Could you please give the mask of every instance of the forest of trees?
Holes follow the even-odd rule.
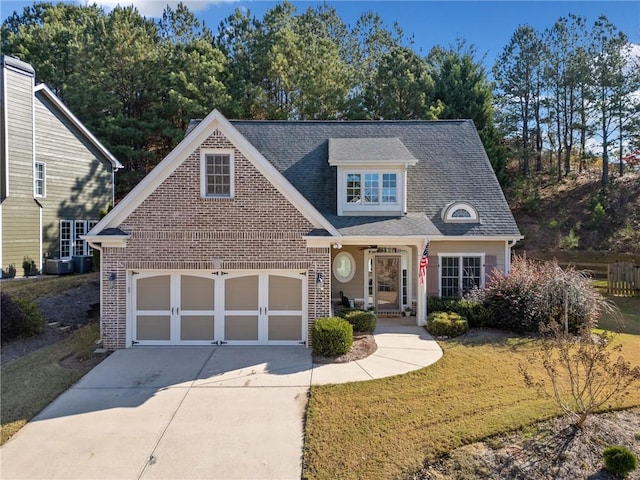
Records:
[[[221,22],[215,31],[205,27],[185,5],[166,9],[161,20],[144,18],[134,7],[117,7],[108,12],[95,5],[36,3],[9,17],[1,26],[1,51],[33,64],[40,82],[45,82],[125,166],[124,175],[119,174],[119,194],[126,192],[165,156],[183,136],[190,119],[203,117],[215,107],[230,119],[346,120],[357,119],[473,119],[499,179],[504,182],[508,155],[519,160],[522,174],[553,168],[560,179],[573,168],[583,169],[590,155],[586,140],[595,136],[602,137],[603,157],[602,184],[608,182],[608,155],[614,154],[622,168],[623,147],[637,134],[640,114],[640,65],[629,63],[629,39],[603,16],[589,26],[584,18],[568,14],[542,33],[524,24],[516,30],[494,66],[492,81],[474,47],[461,40],[454,45],[434,47],[424,58],[413,49],[411,40],[398,25],[388,25],[373,11],[364,12],[354,27],[347,27],[333,8],[325,3],[298,13],[294,5],[285,1],[274,6],[261,19],[239,10]]]

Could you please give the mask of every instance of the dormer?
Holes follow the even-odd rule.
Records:
[[[446,223],[480,223],[480,221],[477,209],[471,204],[467,202],[453,202],[446,205],[441,212],[442,220]]]
[[[332,138],[328,140],[329,164],[337,167],[337,215],[342,216],[368,215],[377,216],[399,216],[407,213],[407,168],[419,162],[398,138],[389,138]]]

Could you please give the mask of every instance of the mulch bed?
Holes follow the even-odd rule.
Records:
[[[359,360],[367,357],[374,353],[377,349],[377,345],[374,338],[373,334],[369,333],[355,333],[353,343],[351,350],[345,354],[333,357],[326,357],[318,355],[313,355],[313,362],[318,364],[339,363],[346,363],[352,361]]]

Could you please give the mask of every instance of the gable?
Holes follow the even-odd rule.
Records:
[[[127,217],[119,226],[125,231],[132,232],[134,238],[144,235],[148,237],[156,232],[203,232],[233,235],[233,232],[262,232],[266,230],[286,232],[298,238],[313,229],[313,225],[262,173],[220,130],[216,129],[175,168]],[[233,159],[234,194],[230,197],[205,197],[201,195],[200,181],[202,153],[211,149],[229,151]]]
[[[47,141],[47,137],[50,133],[45,130],[53,128],[49,123],[51,116],[55,118],[62,128],[67,130],[72,135],[97,157],[100,161],[109,163],[116,170],[124,167],[59,99],[46,85],[40,83],[34,90],[37,103],[42,107],[39,117],[41,118],[36,117],[36,134],[42,143]]]
[[[238,155],[255,169],[254,176],[258,173],[269,185],[269,189],[279,193],[289,206],[293,206],[309,223],[313,227],[327,230],[329,234],[339,236],[338,232],[274,167],[215,109],[195,128],[185,137],[181,143],[102,220],[94,228],[87,237],[99,241],[96,237],[103,229],[118,227],[150,197],[156,198],[168,194],[161,185],[175,172],[179,173],[173,178],[179,178],[185,168],[190,170],[189,179],[190,191],[199,188],[199,175],[194,170],[193,162],[199,155],[200,148],[211,142],[211,146],[220,146],[220,142],[227,148],[233,148]],[[237,181],[243,174],[247,174],[248,170],[239,172],[235,177]],[[242,214],[249,219],[251,212],[245,208]],[[248,175],[247,181],[251,181],[252,176]]]

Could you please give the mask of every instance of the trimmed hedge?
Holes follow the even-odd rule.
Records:
[[[636,455],[628,449],[622,446],[608,446],[603,453],[604,464],[606,470],[624,479],[632,471],[636,470],[638,461]]]
[[[356,309],[344,309],[338,313],[338,316],[348,321],[353,327],[353,331],[358,332],[373,332],[376,326],[376,317],[373,312]]]
[[[339,317],[321,317],[314,322],[311,333],[313,350],[314,354],[327,357],[339,355],[346,353],[351,349],[353,342],[353,328],[351,324],[345,320]]]
[[[466,319],[470,328],[483,327],[491,325],[491,311],[480,301],[465,298],[459,299],[447,299],[435,297],[429,297],[427,301],[427,309],[429,313],[440,312],[455,312]]]
[[[466,319],[454,312],[436,312],[429,314],[427,321],[427,329],[433,336],[439,336],[456,337],[468,331],[468,323]]]
[[[31,337],[41,333],[44,327],[45,320],[36,303],[30,300],[19,298],[15,298],[3,292],[0,296],[0,310],[1,335],[3,341],[11,340],[20,337]]]

